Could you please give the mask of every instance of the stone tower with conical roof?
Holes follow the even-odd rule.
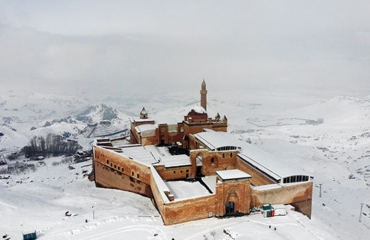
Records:
[[[140,119],[148,119],[148,113],[145,108],[144,106],[142,110],[140,113]]]
[[[207,110],[207,93],[205,80],[203,78],[203,81],[201,87],[201,92],[200,90],[201,98],[200,103],[202,107],[206,110]]]

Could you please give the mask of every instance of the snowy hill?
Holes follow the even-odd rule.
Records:
[[[91,106],[87,107],[84,111],[78,114],[77,113],[76,119],[83,122],[88,123],[97,123],[105,120],[113,122],[123,120],[121,117],[127,118],[127,116],[113,108],[105,104],[101,104],[99,105]]]
[[[370,206],[370,153],[369,149],[370,139],[369,131],[370,127],[369,116],[370,112],[369,101],[367,97],[362,99],[350,97],[334,97],[334,98],[302,108],[286,110],[265,122],[265,118],[254,118],[252,122],[258,125],[248,124],[249,130],[245,133],[240,134],[240,138],[249,138],[251,142],[289,164],[293,165],[315,176],[315,183],[313,209],[313,220],[319,219],[330,226],[330,232],[339,239],[366,239],[365,234],[369,232],[370,222],[370,208],[364,205]],[[324,118],[323,124],[307,124],[305,119]],[[364,203],[361,218],[359,223],[361,203]],[[322,185],[322,196],[320,197],[319,184]]]
[[[64,96],[41,94],[15,94],[12,92],[7,95],[0,96],[0,111],[2,118],[0,121],[0,144],[2,151],[14,151],[28,144],[29,140],[34,136],[45,136],[50,133],[65,136],[69,136],[73,139],[78,139],[84,143],[92,141],[90,140],[85,140],[82,134],[88,125],[88,123],[99,123],[104,120],[109,120],[111,124],[111,128],[103,130],[106,132],[117,131],[126,127],[128,120],[128,116],[122,112],[106,104],[90,105],[93,101],[72,96]],[[83,144],[86,147],[90,145]]]
[[[254,214],[244,217],[220,219],[214,218],[171,226],[164,226],[159,214],[148,198],[122,191],[96,188],[83,174],[92,170],[90,163],[72,164],[74,169],[70,170],[67,164],[62,164],[62,158],[44,159],[46,166],[34,162],[36,170],[11,174],[9,179],[0,179],[0,211],[7,217],[0,220],[0,234],[9,234],[14,239],[21,239],[21,232],[36,230],[40,239],[120,239],[124,238],[147,239],[248,239],[257,236],[261,239],[366,239],[370,231],[370,151],[368,147],[370,139],[370,109],[369,98],[343,97],[310,97],[306,95],[277,93],[273,95],[257,91],[228,93],[213,93],[208,102],[208,112],[211,118],[218,112],[229,119],[229,130],[239,139],[248,141],[273,155],[282,161],[314,176],[313,214],[311,220],[299,213],[290,211],[286,217],[263,218],[261,214]],[[4,118],[0,130],[3,134],[0,138],[0,149],[26,141],[32,133],[44,134],[50,131],[76,133],[77,141],[89,141],[86,137],[78,133],[86,127],[85,118],[97,122],[103,120],[107,114],[115,117],[111,119],[114,124],[126,124],[128,116],[137,116],[144,105],[151,116],[170,116],[181,120],[193,106],[198,104],[198,96],[190,95],[181,99],[175,94],[164,98],[142,99],[135,103],[109,100],[105,105],[92,103],[86,100],[49,96],[50,106],[45,102],[37,103],[42,97],[38,95],[25,98],[33,108],[26,108],[20,97],[2,96],[0,102],[0,110]],[[306,120],[315,120],[323,118],[323,122],[316,123]],[[64,216],[68,210],[73,216]],[[17,103],[17,107],[12,107],[11,102]],[[32,116],[35,112],[40,111],[40,115]],[[0,174],[4,178],[10,174]],[[52,124],[45,126],[47,121]],[[8,109],[23,109],[16,111]],[[363,207],[360,214],[361,202]],[[33,125],[36,129],[30,130]],[[63,103],[58,106],[58,101]]]

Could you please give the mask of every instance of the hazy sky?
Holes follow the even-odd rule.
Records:
[[[163,1],[48,1],[0,1],[0,75],[1,89],[22,89],[50,91],[55,93],[68,91],[79,92],[101,91],[105,94],[110,92],[117,94],[130,90],[159,91],[156,89],[198,89],[204,77],[210,89],[235,88],[239,89],[256,88],[276,89],[283,88],[370,88],[370,0],[346,1],[342,0],[280,1]]]

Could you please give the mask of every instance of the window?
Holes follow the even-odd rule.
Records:
[[[176,174],[176,171],[174,171],[174,174]]]
[[[114,164],[114,168],[116,169],[116,164]]]
[[[109,164],[109,160],[108,159],[106,160],[107,164]]]
[[[232,157],[232,153],[230,153],[230,157]]]
[[[211,161],[211,162],[212,167],[215,163],[214,162],[214,158],[212,156]]]
[[[132,171],[132,176],[134,176],[134,171]]]
[[[140,176],[138,172],[137,174],[137,178],[140,178]]]
[[[120,171],[120,166],[118,166],[118,170]]]

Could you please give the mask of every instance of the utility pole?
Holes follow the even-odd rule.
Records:
[[[321,199],[322,193],[322,184],[319,184],[320,188],[319,198],[320,197]]]
[[[363,205],[365,203],[360,203],[361,205],[360,211],[359,222],[361,222],[362,213]]]
[[[94,206],[91,206],[92,211],[93,219],[95,219],[94,208]]]

